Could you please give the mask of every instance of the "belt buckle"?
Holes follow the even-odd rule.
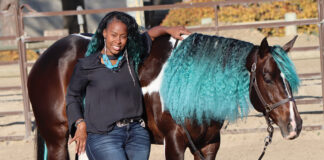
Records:
[[[117,127],[123,127],[129,125],[130,121],[131,120],[125,119],[121,120],[116,122]]]
[[[142,119],[139,120],[141,126],[144,128],[146,127],[145,124],[144,120]]]
[[[116,122],[117,127],[123,127],[129,125],[129,124],[134,122],[138,120],[132,119],[123,119],[121,120]],[[144,129],[145,127],[145,123],[143,119],[141,119],[137,121],[141,123],[140,124]]]

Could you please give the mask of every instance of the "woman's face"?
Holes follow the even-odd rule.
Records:
[[[111,55],[115,55],[122,51],[126,45],[127,41],[127,26],[122,22],[118,20],[114,20],[109,24],[108,24],[106,29],[105,30],[104,28],[103,35],[106,40],[107,53],[105,54]]]

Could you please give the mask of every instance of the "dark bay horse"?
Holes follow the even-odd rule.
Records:
[[[69,159],[67,142],[69,137],[67,119],[65,110],[65,96],[74,66],[78,58],[83,57],[90,38],[79,35],[71,35],[59,40],[47,49],[40,57],[34,65],[28,77],[28,90],[39,134],[37,134],[38,140],[38,159],[43,159],[44,157],[42,138],[45,140],[48,151],[47,159],[52,160],[58,160]],[[189,147],[195,158],[200,159],[199,154],[193,149],[196,148],[207,160],[214,159],[220,146],[220,131],[224,121],[220,121],[212,120],[208,123],[199,124],[194,121],[186,120],[184,125],[177,124],[169,112],[165,110],[160,95],[161,75],[162,69],[169,58],[174,46],[170,41],[170,36],[161,36],[154,41],[150,55],[144,62],[140,68],[138,75],[142,86],[145,104],[147,125],[151,133],[152,143],[165,145],[165,155],[167,160],[179,160],[184,159],[185,148]],[[299,136],[302,126],[302,121],[299,115],[290,87],[270,52],[271,49],[265,37],[260,46],[253,46],[246,59],[245,67],[250,73],[250,90],[249,94],[251,103],[256,110],[262,113],[272,121],[279,126],[283,137],[287,139],[293,139]],[[296,37],[281,48],[287,52],[292,48]],[[186,135],[186,130],[190,135],[191,139],[196,147],[189,145],[189,139]]]

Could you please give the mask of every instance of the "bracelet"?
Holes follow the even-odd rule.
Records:
[[[84,119],[80,119],[76,121],[75,124],[76,129],[78,125],[79,124],[84,121]]]

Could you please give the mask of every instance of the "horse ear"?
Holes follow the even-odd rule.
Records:
[[[266,54],[270,52],[270,48],[268,44],[267,37],[265,37],[262,41],[260,47],[259,54],[260,52],[260,57],[263,58]]]
[[[298,36],[296,35],[293,39],[284,45],[283,48],[287,54],[293,46]]]

